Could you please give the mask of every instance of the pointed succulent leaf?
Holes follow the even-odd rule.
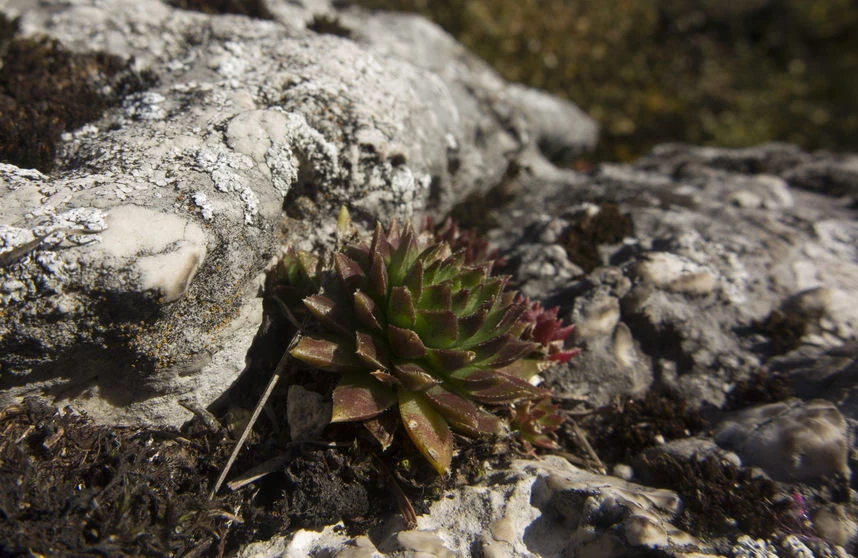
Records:
[[[362,373],[349,373],[343,375],[334,390],[333,395],[333,410],[331,422],[342,422],[361,421],[377,416],[392,406],[396,403],[396,397],[393,391],[368,374]]]
[[[440,386],[436,386],[428,390],[425,394],[428,401],[444,418],[453,429],[467,436],[476,437],[499,433],[500,429],[500,421],[495,417],[481,410],[470,401]]]
[[[482,266],[478,267],[472,267],[463,272],[460,279],[461,284],[461,288],[470,290],[475,288],[484,283],[488,276],[488,271],[486,267]]]
[[[388,279],[387,268],[380,254],[376,252],[371,254],[372,262],[368,275],[367,292],[378,302],[383,304],[388,295]]]
[[[419,307],[428,310],[450,310],[452,306],[452,293],[449,283],[442,283],[440,284],[424,287],[419,303]]]
[[[439,280],[435,280],[437,276],[442,264],[442,260],[437,259],[431,262],[427,259],[428,260],[424,260],[424,285],[433,285],[440,282]]]
[[[353,330],[350,326],[353,320],[350,309],[341,304],[324,295],[314,295],[308,297],[303,300],[305,306],[329,331],[333,331],[347,336],[351,335]]]
[[[337,220],[337,224],[336,231],[338,239],[343,240],[347,238],[351,234],[352,228],[352,224],[350,215],[345,205],[342,205],[340,209]]]
[[[390,323],[401,328],[410,328],[414,326],[415,322],[415,309],[410,290],[406,287],[400,286],[392,288],[388,305],[387,316]]]
[[[511,403],[524,400],[531,399],[546,395],[548,392],[531,384],[524,380],[495,371],[498,382],[496,385],[471,391],[470,394],[475,401],[492,404]]]
[[[540,360],[536,358],[523,358],[496,369],[501,372],[527,381],[546,369],[550,366],[550,362],[544,360]]]
[[[502,377],[498,376],[495,370],[473,366],[466,366],[450,373],[450,378],[452,382],[463,390],[467,392],[484,389],[495,386],[503,382]]]
[[[423,393],[398,390],[400,413],[405,430],[417,448],[435,469],[440,474],[444,474],[448,471],[452,459],[453,445],[452,434],[447,423],[426,399]]]
[[[373,331],[382,331],[386,323],[381,310],[373,299],[358,289],[353,295],[355,316],[362,325]]]
[[[458,337],[460,344],[468,341],[484,326],[487,315],[487,310],[478,310],[472,314],[459,318],[458,323]]]
[[[386,386],[393,387],[401,385],[401,383],[398,378],[387,372],[383,370],[376,370],[370,373],[371,376]]]
[[[577,347],[576,349],[568,350],[569,351],[559,350],[549,356],[549,360],[554,362],[565,363],[569,361],[573,357],[577,355],[581,351]]]
[[[471,313],[483,306],[486,302],[490,302],[489,309],[493,304],[493,302],[497,297],[504,285],[504,283],[500,278],[494,277],[485,282],[486,283],[471,290],[471,294],[468,302],[463,312],[467,314]]]
[[[453,294],[451,303],[451,307],[452,311],[459,315],[463,314],[464,311],[468,304],[470,297],[470,291],[466,289],[460,289]]]
[[[303,336],[289,354],[305,363],[320,369],[335,372],[352,372],[365,369],[365,365],[356,356],[354,346],[348,341],[331,337],[317,337]]]
[[[403,280],[403,285],[408,288],[411,293],[414,300],[418,300],[422,297],[423,283],[423,261],[417,260]]]
[[[410,329],[400,328],[393,325],[388,325],[388,335],[390,343],[391,351],[396,356],[406,359],[419,359],[426,355],[426,348],[417,333]]]
[[[488,360],[500,351],[507,343],[511,342],[511,339],[509,335],[503,335],[494,337],[475,345],[471,346],[470,350],[474,351],[476,355],[476,362],[481,363]]]
[[[406,225],[396,249],[392,250],[390,255],[389,274],[392,284],[401,283],[410,269],[418,255],[419,250],[412,226],[411,227],[410,223]]]
[[[350,259],[357,263],[361,269],[368,269],[370,261],[370,251],[368,246],[364,244],[358,244],[354,245],[348,245],[343,249],[342,253]]]
[[[416,363],[405,362],[403,363],[394,365],[394,373],[400,381],[405,389],[413,391],[423,391],[441,383],[441,380],[437,378],[428,371],[422,366]]]
[[[397,220],[393,219],[390,224],[387,231],[385,233],[388,243],[391,249],[395,249],[400,245],[401,241],[401,233],[400,226]]]
[[[459,275],[460,272],[465,260],[465,255],[464,251],[459,251],[444,260],[435,278],[435,282],[448,281]]]
[[[494,367],[501,367],[507,365],[532,353],[538,349],[539,345],[536,343],[521,341],[513,337],[508,340],[496,353],[488,358],[486,363]]]
[[[296,256],[299,263],[302,274],[309,279],[317,276],[319,260],[316,256],[308,252],[302,250],[296,251]]]
[[[453,349],[429,349],[427,359],[434,370],[446,376],[465,367],[474,360],[476,354],[472,351]]]
[[[340,253],[334,254],[334,264],[339,278],[347,290],[352,290],[362,288],[366,281],[366,275],[358,263],[354,260]]]
[[[420,309],[417,313],[415,324],[415,329],[427,347],[444,348],[449,347],[455,343],[458,337],[458,317],[451,311],[447,310],[437,311]]]
[[[370,254],[377,254],[385,258],[389,256],[390,250],[390,245],[386,235],[380,223],[377,223],[372,238],[370,246]]]
[[[387,352],[383,344],[381,343],[371,334],[359,331],[355,334],[356,340],[356,355],[371,368],[382,369],[386,369],[388,360]]]
[[[442,261],[451,255],[450,247],[445,243],[441,242],[428,247],[420,254],[419,259],[424,262],[426,268],[430,267],[434,265],[436,270],[433,273],[437,271]]]

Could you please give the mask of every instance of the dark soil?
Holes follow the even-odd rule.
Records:
[[[208,14],[234,14],[247,16],[260,19],[273,19],[273,16],[267,8],[265,4],[264,0],[168,0],[167,3],[177,8],[196,11]]]
[[[627,399],[610,408],[600,410],[583,421],[582,425],[591,437],[590,441],[599,457],[608,464],[627,463],[646,449],[663,442],[686,437],[702,433],[709,425],[697,411],[688,408],[686,404],[667,395],[651,392],[641,399]]]
[[[788,353],[800,346],[802,338],[806,334],[808,327],[807,319],[795,313],[773,310],[765,319],[753,322],[752,326],[755,331],[765,336],[768,340],[764,349],[766,354],[770,356],[776,356]]]
[[[618,205],[611,203],[601,203],[599,207],[599,211],[593,216],[586,215],[578,222],[571,225],[564,231],[561,242],[567,253],[570,261],[579,266],[588,273],[603,263],[597,247],[602,244],[615,244],[621,242],[625,237],[633,236],[633,222],[630,214],[621,212]]]
[[[69,131],[96,120],[109,108],[118,105],[125,96],[149,88],[154,82],[153,76],[137,74],[131,70],[131,62],[101,53],[83,55],[70,53],[55,40],[44,38],[16,38],[17,24],[0,15],[0,135],[0,161],[48,172],[52,171],[58,142],[62,132]]]

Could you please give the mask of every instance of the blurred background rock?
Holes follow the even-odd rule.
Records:
[[[858,0],[559,0],[357,0],[365,7],[419,12],[439,23],[460,41],[495,66],[504,77],[544,89],[574,101],[602,125],[600,148],[588,160],[631,160],[659,142],[672,141],[736,147],[771,141],[793,142],[807,149],[857,150],[858,141]]]

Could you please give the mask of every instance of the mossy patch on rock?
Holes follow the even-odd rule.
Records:
[[[62,132],[72,130],[99,118],[105,110],[118,104],[124,96],[151,86],[153,79],[149,76],[136,74],[130,70],[130,64],[114,56],[103,54],[76,54],[65,50],[58,41],[47,38],[24,38],[15,36],[16,23],[0,15],[0,66],[3,70],[0,74],[0,161],[48,172],[52,171],[58,141]]]
[[[273,19],[273,16],[268,9],[264,0],[168,0],[167,3],[177,8],[202,12],[208,14],[231,14],[244,15],[255,18],[262,19]]]
[[[595,212],[584,214],[580,220],[569,227],[564,232],[561,241],[568,254],[570,261],[581,267],[588,273],[603,264],[598,249],[599,244],[614,244],[620,242],[626,237],[633,236],[633,222],[630,214],[622,212],[617,204],[611,203],[601,203]]]

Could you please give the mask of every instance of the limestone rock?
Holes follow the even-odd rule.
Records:
[[[505,271],[522,279],[524,290],[534,284],[549,305],[559,305],[578,326],[583,355],[569,363],[568,369],[550,373],[571,395],[587,394],[595,406],[607,404],[613,396],[640,393],[654,378],[692,405],[723,406],[726,392],[770,362],[775,366],[782,353],[798,346],[830,351],[858,336],[858,305],[851,303],[858,295],[858,238],[854,207],[844,193],[858,187],[858,179],[845,170],[852,164],[849,156],[812,155],[789,146],[773,145],[737,150],[665,145],[632,165],[603,164],[585,179],[578,172],[549,170],[536,154],[526,154],[518,182],[529,185],[524,204],[512,203],[489,214],[500,226],[491,236],[504,252],[513,254]],[[603,364],[618,360],[614,343],[605,342],[604,334],[616,323],[626,324],[639,354],[626,360],[646,363],[631,376]],[[572,280],[555,265],[533,265],[561,248],[566,252],[565,269],[581,268]],[[811,166],[820,177],[824,167],[838,187],[834,192],[800,179]],[[610,312],[599,309],[613,297],[620,302]],[[774,312],[787,316],[788,320],[769,320]]]
[[[776,480],[810,481],[838,475],[850,478],[851,472],[847,463],[848,450],[847,425],[843,417],[832,403],[824,400],[803,401],[793,400],[744,409],[722,420],[715,431],[714,438],[719,445],[735,452],[742,458],[744,464],[761,467],[769,475]]]
[[[609,476],[590,473],[576,468],[561,458],[547,457],[539,460],[514,462],[509,470],[495,472],[486,483],[452,490],[432,505],[428,514],[419,517],[416,530],[402,530],[401,521],[394,518],[385,529],[387,534],[376,533],[376,545],[360,539],[352,540],[328,528],[320,532],[299,531],[288,541],[281,538],[251,545],[241,555],[247,557],[276,552],[280,555],[295,556],[302,552],[309,557],[340,548],[344,556],[372,556],[376,551],[388,556],[470,556],[475,548],[484,556],[496,557],[517,556],[588,556],[603,552],[600,556],[622,556],[631,551],[646,548],[678,556],[709,551],[708,546],[672,525],[672,521],[681,503],[674,492],[649,488]]]
[[[23,36],[47,35],[74,52],[103,52],[134,61],[134,68],[153,77],[151,89],[129,96],[98,120],[63,135],[53,175],[3,164],[0,169],[0,405],[38,394],[60,405],[70,402],[104,422],[179,424],[191,416],[175,402],[189,396],[206,407],[238,376],[261,317],[260,278],[286,241],[314,251],[332,245],[336,212],[343,203],[363,225],[381,218],[441,215],[470,193],[485,191],[497,184],[519,152],[535,148],[540,138],[550,138],[552,149],[577,151],[593,144],[597,128],[570,104],[511,86],[432,23],[414,16],[334,10],[329,2],[266,1],[273,21],[179,10],[161,2],[75,0],[43,3],[9,0],[0,9],[10,20],[18,17]],[[340,18],[350,37],[316,33],[308,25],[318,13]],[[538,97],[539,107],[524,107]]]

